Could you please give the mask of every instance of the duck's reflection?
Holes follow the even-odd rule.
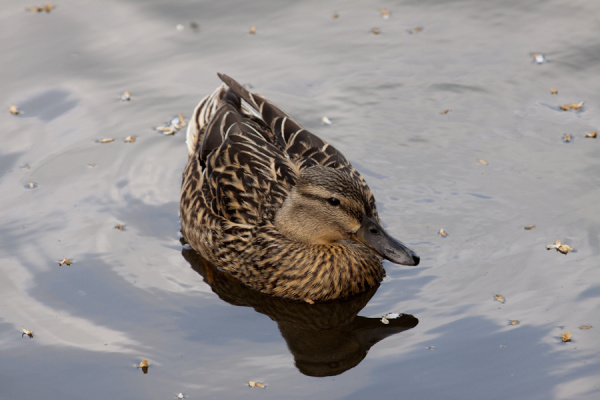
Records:
[[[338,375],[358,365],[365,357],[368,351],[374,344],[387,337],[415,327],[418,323],[418,319],[411,315],[401,314],[398,318],[389,320],[389,324],[383,324],[379,318],[369,318],[357,316],[376,292],[378,287],[374,287],[363,293],[348,299],[311,304],[278,298],[260,293],[246,286],[217,269],[192,249],[185,245],[181,253],[195,271],[199,273],[221,299],[233,305],[253,307],[257,312],[267,315],[277,323],[280,331],[294,357],[296,367],[305,375],[320,377]]]

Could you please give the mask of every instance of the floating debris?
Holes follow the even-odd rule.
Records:
[[[332,19],[338,19],[340,17],[339,14],[340,13],[335,12],[337,13],[332,14]]]
[[[439,232],[438,232],[440,236],[445,237],[449,236],[448,235],[448,233],[442,228],[440,228]]]
[[[155,127],[154,129],[166,135],[173,135],[183,127],[187,125],[183,117],[183,113],[179,113],[176,117],[172,118],[167,125]]]
[[[179,125],[182,127],[186,126],[187,124],[184,118],[182,113],[179,113],[177,118],[178,118]]]
[[[116,139],[112,138],[102,138],[104,139],[100,139],[96,142],[101,143],[109,143],[114,141]]]
[[[332,121],[326,116],[323,116],[321,122],[325,125],[332,125]]]
[[[34,189],[38,187],[38,184],[35,182],[32,181],[25,184],[25,188],[28,189]]]
[[[23,165],[21,168],[24,169],[30,169],[30,165],[28,164]]]
[[[181,32],[182,31],[186,28],[185,27],[183,24],[177,24],[176,26],[176,30]]]
[[[572,334],[570,332],[566,331],[562,334],[561,338],[562,342],[571,342],[572,338]]]
[[[52,11],[56,7],[49,3],[47,3],[43,6],[35,6],[27,8],[27,11],[32,12],[44,12],[48,13]]]
[[[141,361],[139,365],[137,365],[137,368],[141,368],[143,373],[146,374],[148,373],[149,364],[148,360],[145,359]]]
[[[376,34],[374,35],[379,35],[381,32],[381,30],[377,28],[373,28],[372,30],[371,28],[371,33]]]
[[[551,88],[550,91],[551,94],[554,95],[558,94],[558,90],[554,88]]]
[[[574,110],[576,111],[580,110],[583,106],[584,105],[584,101],[580,101],[579,103],[575,103],[567,104],[559,106],[559,109],[566,111]]]
[[[123,225],[117,225],[113,227],[115,228],[113,229],[124,230],[125,230],[125,226]]]
[[[173,126],[158,126],[160,127],[156,127],[155,129],[165,134],[166,135],[172,135],[179,129],[175,129],[177,128]]]
[[[398,313],[387,313],[386,315],[382,317],[380,321],[384,324],[389,324],[389,320],[392,319],[396,319],[401,315]]]
[[[166,135],[175,135],[173,134],[177,131],[176,130],[174,127],[170,126],[159,126],[154,129]]]
[[[420,26],[412,29],[407,30],[408,32],[408,33],[412,34],[416,34],[424,30],[424,28]]]
[[[592,326],[590,325],[583,325],[578,328],[581,330],[587,330],[592,328]]]
[[[387,9],[383,8],[379,8],[378,11],[381,15],[383,19],[389,19],[391,16],[391,12]]]
[[[442,111],[441,110],[440,114],[447,114],[452,111],[450,109],[446,109]]]
[[[594,138],[594,140],[597,136],[597,132],[595,131],[590,133],[589,133],[584,136],[587,138]]]
[[[249,387],[253,388],[257,387],[258,388],[266,388],[266,385],[260,382],[250,381],[249,380],[248,385]]]
[[[546,62],[546,58],[544,54],[540,53],[531,53],[530,56],[534,59],[532,60],[538,64],[542,64]]]
[[[96,164],[95,163],[92,163],[88,164],[88,167],[91,168],[95,168],[96,166]]]
[[[531,230],[535,228],[537,226],[534,224],[530,225],[527,225],[523,228],[526,230]]]
[[[148,360],[145,359],[140,362],[140,364],[136,367],[139,368],[148,367],[149,365],[149,364]]]
[[[557,239],[555,243],[553,244],[548,244],[547,246],[547,250],[553,249],[553,248],[565,255],[570,251],[573,251],[574,249],[568,245],[562,243],[560,239]]]
[[[130,101],[131,99],[131,95],[130,91],[125,91],[121,96],[120,100],[123,101]]]
[[[32,330],[28,330],[24,328],[22,328],[22,339],[26,334],[31,340],[34,336],[33,333],[35,332]]]
[[[183,399],[186,397],[183,395],[184,394],[180,392],[176,397],[179,399]]]
[[[520,324],[520,321],[516,320],[511,320],[509,323],[509,325],[513,326],[516,325]]]
[[[573,140],[572,136],[568,133],[566,133],[565,135],[564,133],[562,140],[566,143],[568,143],[572,141]]]
[[[254,26],[252,26],[249,31],[250,34],[255,34],[256,32],[256,27]]]
[[[189,24],[193,32],[197,32],[201,29],[200,28],[199,24],[193,21]]]
[[[477,161],[483,165],[488,165],[488,162],[480,158],[477,158]]]
[[[68,259],[64,258],[58,262],[60,267],[61,266],[64,264],[67,264],[65,265],[70,266],[72,263],[72,261]]]
[[[502,295],[498,294],[497,293],[494,297],[494,300],[499,301],[497,302],[505,303],[505,299]]]
[[[11,103],[11,104],[8,111],[9,111],[10,114],[17,115],[21,113],[21,111],[15,105]]]
[[[124,139],[124,142],[129,143],[134,143],[136,141],[136,137],[134,136],[129,136]]]
[[[435,348],[435,346],[428,346],[428,350],[434,350]]]

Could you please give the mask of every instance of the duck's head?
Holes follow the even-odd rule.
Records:
[[[279,232],[293,240],[314,244],[325,244],[347,240],[358,241],[380,256],[394,263],[406,265],[418,265],[420,258],[410,249],[387,233],[373,214],[371,205],[373,197],[368,187],[364,186],[346,172],[317,165],[303,170],[289,195],[276,215],[275,224]]]

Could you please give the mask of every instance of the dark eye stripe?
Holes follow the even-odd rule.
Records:
[[[351,216],[360,221],[361,217],[362,217],[362,213],[355,210],[351,210],[347,208],[340,202],[338,206],[337,207],[342,210],[347,214]],[[302,193],[302,196],[309,198],[318,200],[323,202],[327,202],[327,204],[331,204],[330,201],[332,197],[328,198],[324,198],[317,195],[312,194],[308,193]],[[335,198],[337,199],[339,203],[339,199]]]

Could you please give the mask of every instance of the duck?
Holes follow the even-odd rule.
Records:
[[[379,284],[384,277],[383,259],[402,265],[417,266],[421,260],[414,251],[393,237],[384,229],[376,208],[375,198],[365,180],[340,151],[300,125],[286,113],[266,98],[249,90],[227,75],[218,73],[223,83],[211,94],[203,98],[196,107],[188,124],[186,139],[188,158],[183,174],[180,204],[181,233],[188,245],[218,269],[256,291],[277,297],[314,303],[351,297]]]

